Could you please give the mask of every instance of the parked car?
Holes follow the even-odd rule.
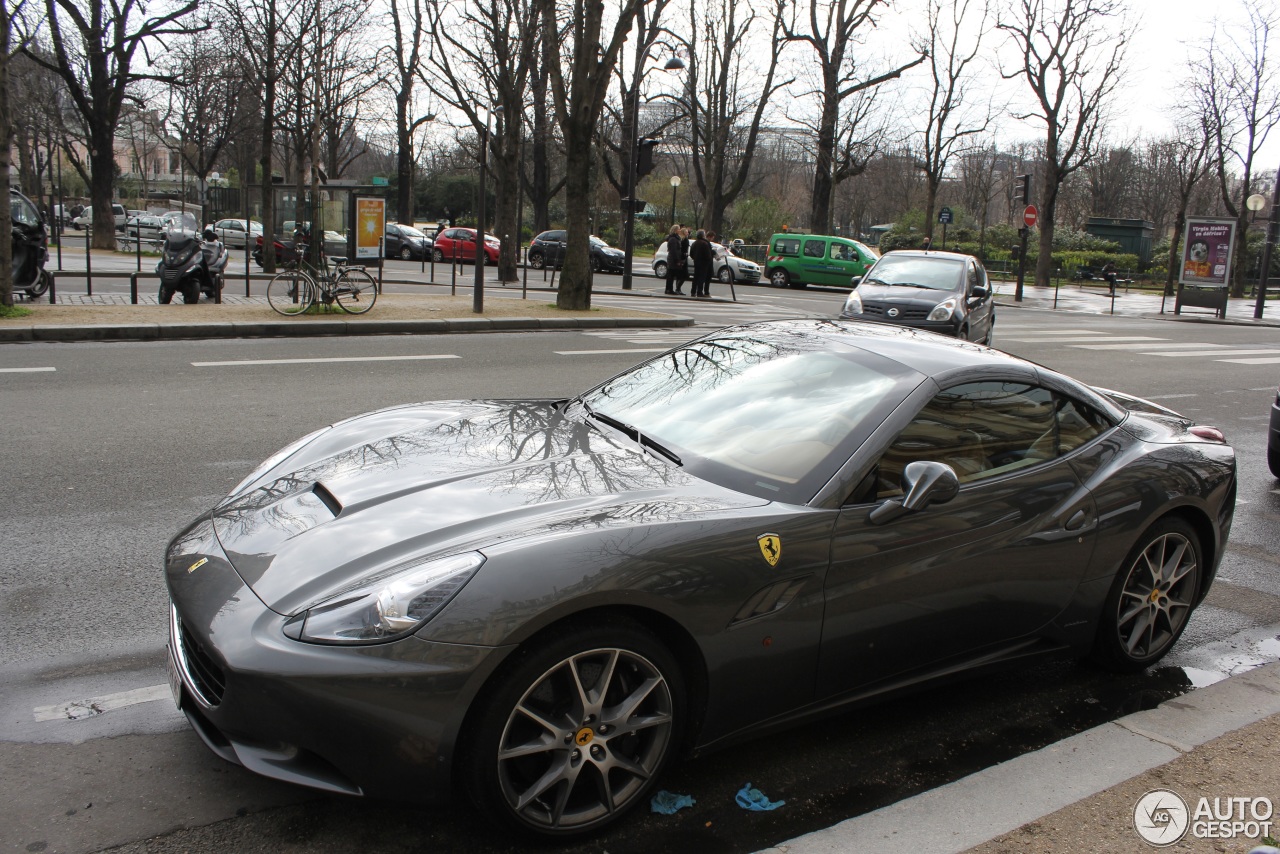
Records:
[[[299,232],[295,227],[295,221],[285,221],[282,226],[283,235],[276,235],[275,246],[277,263],[295,263],[297,258],[294,235]],[[347,239],[340,233],[327,229],[323,234],[323,252],[332,260],[347,257]],[[263,248],[264,234],[258,234],[255,240],[255,247],[252,254],[255,262],[261,267],[263,266]],[[303,223],[302,233],[305,238],[309,231],[309,223]]]
[[[71,220],[72,227],[83,230],[91,227],[93,220],[93,206],[86,206],[80,215]],[[115,229],[121,231],[125,229],[128,219],[128,215],[125,208],[119,204],[112,204],[112,212]]]
[[[579,395],[561,399],[449,401],[397,406],[325,426],[273,455],[169,542],[163,563],[169,603],[168,665],[177,704],[211,751],[258,774],[331,792],[437,801],[465,792],[478,803],[473,821],[499,821],[555,839],[596,831],[648,802],[674,758],[743,743],[751,734],[827,719],[838,709],[1048,655],[1089,657],[1100,667],[1132,674],[1154,665],[1173,647],[1210,590],[1232,526],[1237,485],[1236,456],[1219,432],[1130,396],[1101,390],[996,350],[898,328],[814,318],[728,327],[656,356]]]
[[[253,220],[235,219],[222,219],[215,223],[214,230],[220,240],[229,248],[237,248],[242,249],[248,244],[256,244],[256,239],[263,234],[263,227],[261,223]]]
[[[712,243],[715,256],[714,277],[726,284],[733,282],[755,283],[761,279],[761,269],[758,264],[734,254],[725,246],[719,243]],[[656,249],[652,263],[652,268],[655,276],[665,279],[668,271],[668,248],[664,241]]]
[[[773,285],[779,287],[803,288],[811,284],[848,286],[852,278],[860,276],[875,262],[877,257],[874,251],[858,241],[832,236],[781,233],[772,235],[768,244],[767,275]]]
[[[993,337],[995,318],[994,298],[985,268],[975,257],[958,253],[915,250],[886,252],[857,283],[845,301],[841,314],[844,318],[913,327],[991,345]]]
[[[384,252],[386,258],[399,258],[403,260],[423,260],[427,258],[433,243],[425,233],[414,227],[395,223],[386,223],[384,235]]]
[[[1275,478],[1280,479],[1280,389],[1278,389],[1276,399],[1272,404],[1267,457],[1270,471]]]
[[[548,267],[558,268],[562,266],[566,249],[567,232],[562,229],[545,231],[533,238],[528,249],[527,258],[529,266],[535,269],[542,269]],[[604,240],[594,235],[589,235],[590,267],[595,272],[620,273],[624,270],[625,256],[623,250],[609,246]]]
[[[461,227],[453,227],[444,230],[434,239],[432,252],[435,262],[450,261],[456,259],[462,261],[474,261],[475,257],[476,229]],[[497,264],[501,244],[497,238],[486,233],[485,238],[485,247],[486,263]]]
[[[126,223],[126,235],[144,241],[157,241],[162,239],[165,230],[164,224],[159,216],[145,214],[132,216]]]

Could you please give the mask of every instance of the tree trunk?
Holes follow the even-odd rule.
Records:
[[[8,64],[11,52],[11,22],[9,6],[7,2],[0,9],[0,173],[3,177],[7,197],[10,184],[10,164],[13,121],[9,93],[9,71]],[[0,306],[9,307],[13,305],[12,239],[0,240]],[[7,204],[0,207],[0,234],[9,235],[12,229],[11,208]]]
[[[1181,200],[1175,219],[1175,229],[1171,240],[1168,258],[1165,291],[1165,295],[1173,295],[1175,290],[1174,285],[1178,272],[1180,243],[1186,223],[1186,211],[1189,204],[1188,198],[1184,196]]]
[[[115,222],[112,208],[115,164],[111,129],[106,122],[93,126],[90,136],[91,149],[89,158],[91,178],[90,202],[93,209],[92,234],[92,245],[94,249],[112,250],[116,249]]]
[[[935,218],[934,214],[937,197],[937,193],[940,182],[936,180],[931,176],[926,176],[926,199],[924,215],[924,236],[932,241],[934,230],[934,224]]]
[[[818,133],[815,161],[815,168],[809,225],[814,234],[828,234],[830,230],[831,200],[833,184],[833,170],[836,139],[837,104],[829,101],[824,105],[823,114]]]
[[[397,201],[396,215],[398,223],[413,225],[413,171],[412,132],[410,127],[409,104],[412,92],[411,81],[407,87],[404,83],[396,95],[397,111]]]
[[[276,85],[274,75],[269,73],[264,88],[263,121],[261,138],[263,246],[262,259],[263,271],[270,274],[276,272],[276,261],[274,243],[276,238],[275,223],[273,172],[273,153],[274,119],[276,96]],[[270,33],[268,45],[268,64],[274,61],[274,33]]]
[[[557,297],[557,307],[563,310],[588,310],[591,305],[591,276],[589,266],[590,204],[590,182],[592,170],[592,158],[585,156],[574,156],[574,152],[590,152],[592,129],[578,126],[565,131],[568,155],[566,165],[566,220],[567,242],[561,281]]]
[[[494,159],[493,175],[495,183],[495,214],[494,229],[501,244],[498,263],[498,277],[500,282],[510,282],[519,280],[517,258],[522,238],[518,231],[518,210],[516,202],[518,191],[521,144],[519,122],[504,124],[502,135],[497,138],[499,155]]]
[[[1236,236],[1237,244],[1236,257],[1234,262],[1235,270],[1231,278],[1230,296],[1237,298],[1244,297],[1247,275],[1248,253],[1245,251],[1249,212],[1245,206],[1241,204],[1237,218]]]

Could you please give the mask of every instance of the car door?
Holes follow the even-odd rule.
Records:
[[[1063,398],[1033,383],[1003,379],[967,383],[940,390],[893,439],[838,515],[833,535],[819,684],[827,696],[905,678],[914,671],[929,670],[1016,644],[1047,624],[1066,607],[1086,571],[1093,548],[1097,516],[1094,503],[1063,452],[1058,417]],[[956,498],[876,524],[869,519],[870,509],[900,493],[900,477],[907,464],[928,459],[952,466],[961,485]]]
[[[800,264],[803,282],[811,284],[833,284],[835,279],[833,266],[828,257],[828,242],[826,238],[803,238],[800,255]]]
[[[970,261],[967,268],[966,295],[966,311],[968,315],[969,340],[985,341],[991,325],[993,298],[989,292],[980,297],[974,295],[975,289],[981,287],[989,290],[989,284],[984,274],[983,268],[975,261]]]
[[[858,250],[852,241],[840,239],[831,239],[829,250],[829,259],[831,263],[831,280],[829,284],[849,286],[852,277],[861,277],[865,271],[865,266],[862,262]]]
[[[389,258],[399,255],[402,238],[399,228],[394,224],[386,224],[384,230],[384,240],[383,251],[385,256]]]

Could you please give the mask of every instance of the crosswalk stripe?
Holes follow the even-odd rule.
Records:
[[[619,349],[578,350],[568,351],[553,351],[558,355],[588,355],[611,354],[642,353],[663,353],[671,348],[665,347],[660,348],[641,348]]]
[[[0,373],[15,373],[38,372],[56,372],[56,367],[30,367],[28,368],[0,368]]]
[[[1270,364],[1280,364],[1280,354],[1273,358],[1258,358],[1236,359],[1222,359],[1218,361],[1240,364],[1251,364],[1255,365]]]
[[[459,359],[458,355],[407,355],[403,356],[334,357],[322,358],[224,361],[204,362],[196,362],[190,363],[196,367],[235,366],[293,364],[374,362],[451,359]]]
[[[1001,335],[1001,340],[1020,342],[1037,342],[1058,344],[1073,343],[1086,343],[1097,342],[1101,343],[1118,342],[1146,341],[1151,342],[1169,340],[1162,338],[1147,336],[1114,336],[1102,334],[1085,337],[1046,338],[1039,335],[1032,336],[1017,337],[1006,335]]]
[[[1176,352],[1161,354],[1171,357],[1195,357],[1200,356],[1217,358],[1223,356],[1268,355],[1280,356],[1280,350],[1270,348],[1268,349],[1247,349],[1203,350]]]

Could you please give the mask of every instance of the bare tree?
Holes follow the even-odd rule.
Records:
[[[1105,110],[1120,81],[1128,29],[1120,18],[1122,7],[1119,0],[1017,0],[997,26],[1006,33],[1020,56],[1020,65],[1003,75],[1007,78],[1021,77],[1031,90],[1036,106],[1018,117],[1044,123],[1045,137],[1040,198],[1039,248],[1035,278],[1036,285],[1048,286],[1052,267],[1052,249],[1060,187],[1067,178],[1095,157]]]
[[[1174,286],[1174,280],[1178,272],[1179,247],[1188,212],[1194,195],[1213,165],[1211,154],[1215,144],[1206,125],[1200,125],[1197,133],[1165,140],[1156,144],[1159,160],[1164,170],[1174,178],[1176,183],[1176,209],[1168,258],[1165,292],[1172,295]]]
[[[13,117],[10,100],[10,76],[9,71],[14,52],[14,20],[21,12],[24,0],[13,3],[9,0],[0,0],[0,171],[4,176],[6,202],[9,194],[10,176],[10,162],[13,134]],[[9,307],[13,306],[13,264],[12,241],[0,239],[0,306]],[[0,212],[0,234],[8,235],[12,228],[10,204],[5,203]]]
[[[638,14],[649,0],[621,0],[611,8],[616,16],[606,38],[605,4],[589,0],[574,0],[568,8],[561,8],[555,0],[540,0],[544,30],[559,48],[561,61],[548,63],[556,118],[563,134],[566,155],[567,243],[563,272],[557,296],[557,307],[567,310],[586,310],[591,305],[591,281],[589,265],[590,200],[591,190],[593,136],[622,46],[633,28]]]
[[[1271,5],[1254,0],[1245,3],[1249,21],[1246,26],[1212,38],[1192,65],[1191,85],[1203,124],[1209,132],[1212,156],[1222,202],[1229,215],[1237,219],[1239,235],[1244,236],[1248,214],[1244,201],[1253,191],[1255,158],[1271,131],[1280,120],[1280,76],[1274,63],[1267,60],[1271,33],[1280,22],[1280,13]],[[1243,296],[1245,284],[1246,253],[1237,251],[1232,279],[1232,296]],[[1230,180],[1236,169],[1240,170],[1238,183]]]
[[[92,223],[94,248],[112,249],[115,245],[113,217],[105,215],[111,211],[115,173],[115,133],[129,88],[141,80],[173,81],[168,75],[134,67],[140,51],[146,60],[149,49],[167,36],[195,33],[202,25],[183,21],[198,7],[198,0],[187,0],[162,13],[152,14],[140,0],[45,0],[46,24],[52,57],[42,51],[26,51],[29,57],[62,76],[72,101],[83,122],[89,147],[87,180],[92,206],[99,214]]]
[[[932,239],[937,195],[953,156],[963,151],[968,140],[987,131],[993,118],[990,101],[984,106],[975,103],[969,85],[983,52],[982,36],[987,30],[989,11],[987,0],[929,0],[926,15],[926,33],[916,39],[914,49],[925,57],[929,78],[925,128],[922,132],[921,167],[926,177],[925,236]]]
[[[1082,173],[1087,180],[1091,202],[1091,215],[1103,217],[1125,217],[1133,212],[1129,209],[1139,175],[1139,168],[1134,152],[1136,142],[1110,147],[1100,152],[1083,168]]]
[[[396,105],[396,161],[397,183],[396,216],[398,222],[412,224],[414,212],[413,190],[415,165],[414,136],[419,127],[435,118],[430,112],[419,112],[415,95],[415,88],[420,79],[423,43],[425,34],[423,0],[390,0],[389,18],[392,25],[393,44],[384,50],[384,60],[389,68],[382,81],[390,90]]]
[[[923,62],[926,57],[921,55],[891,70],[869,76],[856,51],[866,30],[876,25],[875,12],[888,6],[888,0],[844,0],[834,3],[823,0],[808,0],[807,4],[797,3],[792,12],[792,19],[782,27],[787,41],[807,44],[813,49],[819,79],[816,90],[820,105],[816,130],[816,153],[809,227],[822,234],[830,231],[832,192],[837,180],[837,160],[842,134],[855,132],[853,120],[842,112],[853,96],[900,77],[903,72]],[[861,170],[847,167],[865,167],[866,161],[846,158],[845,177]]]
[[[707,203],[705,221],[711,230],[723,233],[725,213],[746,188],[759,139],[762,121],[777,92],[795,81],[778,79],[777,71],[783,45],[782,31],[785,2],[773,0],[766,6],[763,16],[750,6],[729,0],[704,5],[692,4],[689,8],[689,58],[687,87],[693,173],[699,191]],[[770,29],[767,52],[749,52],[749,39],[763,25]],[[762,74],[756,67],[757,58],[767,65]]]
[[[985,255],[987,230],[992,223],[991,207],[1001,192],[1000,179],[1002,168],[1008,164],[994,141],[971,147],[960,154],[959,173],[963,203],[966,209],[979,220],[979,255]]]

